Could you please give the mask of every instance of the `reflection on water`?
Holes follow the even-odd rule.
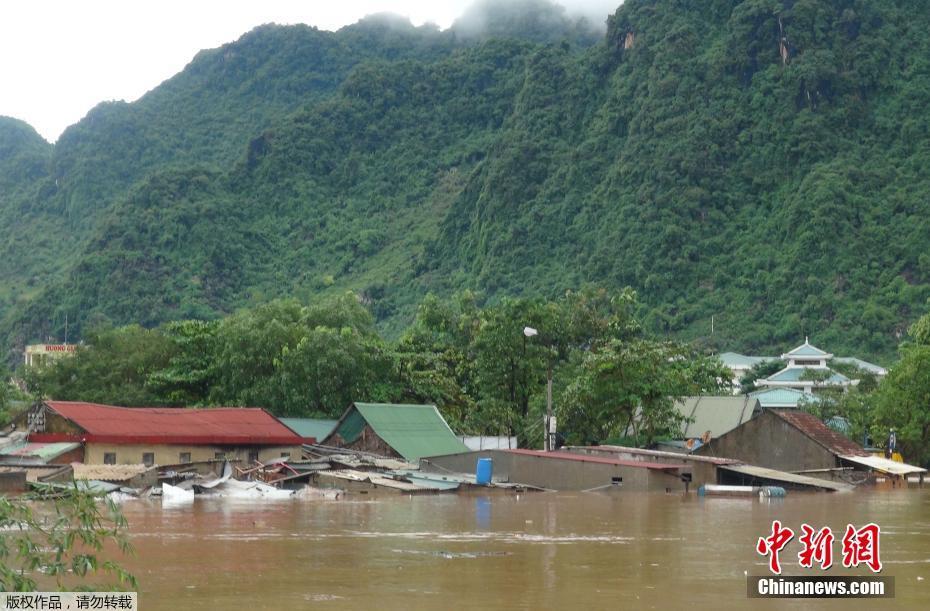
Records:
[[[930,608],[930,490],[897,491],[846,494],[791,494],[785,499],[769,501],[650,495],[605,495],[586,493],[531,494],[517,497],[393,496],[368,500],[249,502],[198,499],[192,506],[162,507],[159,501],[132,501],[124,505],[137,555],[126,563],[140,581],[141,609],[278,609],[307,608],[448,609],[629,608],[656,609],[744,607],[814,609]],[[765,574],[767,561],[753,551],[757,538],[767,534],[774,518],[798,531],[802,522],[842,532],[848,522],[858,526],[874,520],[882,527],[881,551],[886,575],[895,576],[897,599],[889,601],[746,600],[746,574]],[[797,540],[781,555],[786,574],[820,574],[797,567]],[[830,573],[849,574],[841,566]]]

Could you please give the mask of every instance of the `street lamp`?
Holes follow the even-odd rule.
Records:
[[[552,412],[552,369],[551,346],[547,345],[547,407],[546,416],[544,422],[544,450],[549,451],[553,450],[553,440],[555,433],[555,428],[556,422]],[[525,338],[533,337],[539,335],[538,329],[527,326],[522,330]],[[525,350],[525,339],[524,341],[524,352]]]

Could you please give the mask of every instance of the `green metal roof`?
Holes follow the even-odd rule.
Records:
[[[758,399],[761,407],[789,407],[796,408],[802,401],[811,402],[820,402],[820,398],[815,395],[794,389],[786,388],[773,388],[750,393],[749,396]]]
[[[434,405],[387,404],[355,403],[338,423],[335,431],[347,444],[355,441],[367,424],[385,442],[406,460],[414,462],[425,456],[436,456],[470,451],[466,445],[457,438]]]
[[[765,380],[772,382],[800,382],[809,381],[801,379],[808,368],[800,367],[790,367],[774,374]],[[831,373],[830,377],[825,380],[826,383],[837,384],[847,383],[850,381],[847,377],[828,369]]]
[[[336,427],[338,420],[299,418],[278,418],[283,424],[302,437],[310,437],[314,438],[319,442],[326,438]]]
[[[706,431],[710,431],[713,437],[718,437],[735,428],[752,417],[758,405],[756,398],[745,396],[697,396],[684,398],[674,405],[682,416],[694,420],[683,425],[682,437],[685,439],[701,437]]]

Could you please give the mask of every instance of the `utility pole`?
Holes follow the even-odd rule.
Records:
[[[553,451],[553,446],[552,421],[553,417],[552,412],[552,367],[551,350],[547,350],[547,408],[545,423],[545,443],[544,447],[545,451]]]
[[[547,402],[546,415],[544,419],[544,451],[552,451],[554,448],[554,419],[552,411],[552,356],[553,348],[551,343],[543,343],[546,347],[547,357]],[[534,328],[530,327],[524,327],[523,331],[524,339],[524,359],[525,355],[526,338],[536,336],[540,333]]]

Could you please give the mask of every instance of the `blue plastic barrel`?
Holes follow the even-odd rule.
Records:
[[[760,489],[760,497],[781,498],[786,496],[786,491],[783,487],[773,486],[765,486]]]
[[[476,483],[479,485],[488,485],[491,483],[493,470],[493,460],[490,458],[480,458],[477,460],[476,473]]]

